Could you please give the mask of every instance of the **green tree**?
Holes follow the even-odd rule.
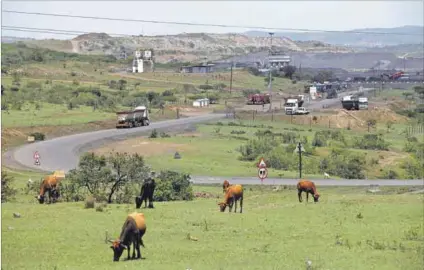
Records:
[[[283,67],[282,71],[284,72],[284,76],[290,79],[294,78],[293,77],[293,75],[296,71],[296,67],[291,65],[290,65]]]

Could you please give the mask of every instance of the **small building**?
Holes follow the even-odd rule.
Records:
[[[187,66],[183,66],[180,68],[180,72],[183,73],[209,73],[214,72],[214,64],[208,64],[204,65],[199,65]]]
[[[134,59],[133,62],[133,73],[143,73],[144,71],[143,59]]]
[[[202,107],[209,106],[210,103],[208,98],[203,98],[205,99],[198,99],[194,101],[193,102],[193,107]]]
[[[291,60],[291,56],[283,54],[284,53],[272,53],[272,54],[268,56],[268,61],[270,69],[271,68],[282,68],[286,66],[290,65]]]

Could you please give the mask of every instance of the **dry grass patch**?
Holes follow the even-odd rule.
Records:
[[[135,138],[127,140],[110,144],[110,145],[91,151],[97,154],[102,154],[107,155],[111,151],[122,152],[126,152],[130,154],[138,153],[144,156],[151,156],[163,154],[173,154],[178,151],[179,152],[193,149],[188,145],[184,144],[180,144],[164,142],[159,142],[145,138]]]

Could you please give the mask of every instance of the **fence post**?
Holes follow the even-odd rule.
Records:
[[[271,120],[273,123],[274,119],[274,109],[271,108],[272,116]]]
[[[332,127],[331,126],[331,119],[329,119],[328,128]]]
[[[310,116],[310,129],[312,126],[312,116]]]
[[[255,118],[255,110],[252,110],[252,119],[254,122]]]

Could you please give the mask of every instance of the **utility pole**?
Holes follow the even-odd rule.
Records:
[[[300,142],[299,141],[297,148],[299,156],[299,176],[301,180],[302,177],[302,146]]]
[[[269,32],[268,34],[269,34],[271,39],[269,52],[268,56],[269,74],[269,82],[268,87],[270,98],[270,104],[269,111],[273,110],[272,109],[272,67],[270,61],[271,52],[272,48],[272,38],[274,34],[273,32]]]
[[[230,73],[231,71],[230,76],[230,96],[232,92],[233,73],[233,61],[231,61],[231,64]]]

